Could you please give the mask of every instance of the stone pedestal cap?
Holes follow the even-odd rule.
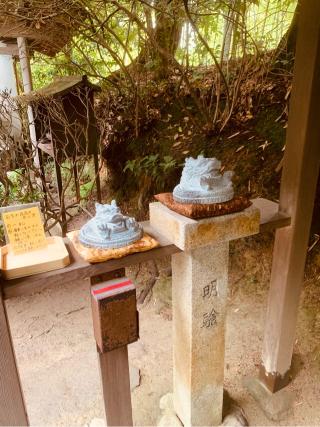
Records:
[[[171,241],[182,250],[190,250],[198,247],[212,245],[223,242],[237,239],[259,233],[260,215],[260,211],[256,208],[251,206],[241,212],[215,217],[198,220],[188,218],[172,211],[160,203],[150,203],[150,225]]]

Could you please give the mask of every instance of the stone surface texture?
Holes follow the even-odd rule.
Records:
[[[286,418],[289,412],[293,410],[293,407],[295,396],[293,392],[287,389],[283,389],[275,393],[271,393],[266,387],[258,378],[254,377],[243,377],[243,384],[245,388],[246,388],[256,401],[263,411],[268,418],[273,421],[280,421]]]
[[[131,391],[140,386],[141,376],[140,369],[130,364],[129,365],[130,383],[130,387]]]
[[[161,203],[157,202],[150,204],[150,225],[161,233],[178,247],[183,250],[189,250],[200,247],[228,241],[244,237],[259,233],[260,217],[260,211],[256,208],[251,206],[240,212],[222,216],[202,219],[200,220],[191,219],[172,211]]]
[[[185,426],[202,426],[219,425],[222,420],[223,386],[224,372],[224,337],[227,291],[228,248],[228,241],[214,246],[200,247],[191,251],[175,254],[172,259],[173,283],[173,334],[174,356],[174,406],[177,414]]]
[[[254,234],[259,232],[260,212],[252,206],[240,212],[219,217],[196,220],[188,218],[170,210],[160,203],[151,203],[150,208],[150,222],[152,227],[158,230],[184,252],[173,255],[172,260],[173,336],[173,358],[174,364],[173,399],[175,413],[185,426],[209,426],[220,425],[222,421],[225,341],[225,326],[228,280],[229,241]]]

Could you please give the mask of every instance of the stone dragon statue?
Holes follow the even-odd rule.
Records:
[[[138,240],[142,237],[143,231],[141,227],[134,218],[123,215],[115,200],[114,200],[109,204],[95,204],[96,210],[96,215],[81,228],[79,235],[79,241],[84,245],[90,247],[95,247],[105,249],[113,249],[126,246],[131,244]]]
[[[228,171],[222,174],[220,172],[221,166],[221,162],[214,158],[206,158],[200,155],[196,158],[191,157],[186,159],[180,182],[173,190],[173,197],[176,202],[183,203],[196,203],[203,204],[220,203],[228,201],[234,197],[234,193],[232,181],[233,171]]]

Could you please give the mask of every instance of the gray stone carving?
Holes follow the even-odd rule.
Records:
[[[115,200],[113,200],[110,205],[95,203],[96,215],[81,228],[79,235],[79,241],[86,246],[107,249],[114,249],[127,246],[135,242],[141,238],[143,234],[143,229],[134,218],[123,215]]]
[[[200,154],[196,159],[191,157],[186,159],[180,182],[173,190],[173,197],[175,201],[180,203],[209,204],[226,202],[230,200],[234,197],[234,193],[232,181],[233,171],[228,171],[222,174],[220,172],[221,162],[214,158],[205,158]]]

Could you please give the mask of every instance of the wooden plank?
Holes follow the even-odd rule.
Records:
[[[258,198],[251,200],[253,205],[260,210],[260,232],[270,231],[275,229],[284,227],[290,225],[291,221],[290,216],[286,214],[279,211],[279,204],[275,202],[262,198]]]
[[[24,426],[29,425],[22,391],[14,353],[10,331],[6,312],[0,289],[0,426]]]
[[[17,44],[10,43],[1,45],[1,41],[0,43],[0,55],[9,55],[18,57],[19,56],[19,52]]]
[[[63,282],[81,280],[89,277],[90,265],[78,255],[71,244],[65,239],[66,246],[69,253],[70,261],[70,265],[62,269],[52,271],[22,278],[14,279],[12,280],[2,281],[3,293],[5,299],[17,296],[20,296],[39,291],[44,287],[48,285],[57,285]]]
[[[68,250],[70,258],[70,265],[62,269],[14,280],[4,281],[3,286],[5,299],[23,295],[41,290],[42,287],[56,285],[62,282],[68,282],[87,278],[95,275],[151,260],[161,258],[181,251],[157,231],[150,227],[149,220],[141,223],[145,231],[159,241],[160,247],[154,249],[148,252],[133,254],[126,257],[92,265],[82,259],[68,239],[64,239]],[[259,198],[252,200],[254,206],[260,209],[261,215],[260,224],[260,232],[267,231],[277,228],[286,226],[290,224],[290,217],[286,214],[278,212],[278,204],[266,199]]]
[[[130,381],[127,345],[123,347],[106,353],[98,353],[104,402],[107,426],[133,426],[131,400]]]
[[[28,294],[39,291],[46,286],[56,285],[77,280],[81,280],[107,272],[152,260],[161,258],[165,256],[169,256],[180,251],[177,247],[170,242],[156,231],[150,227],[149,222],[143,222],[142,224],[145,231],[159,241],[160,246],[149,251],[129,255],[123,258],[111,260],[96,264],[90,264],[81,258],[68,239],[64,239],[68,250],[70,258],[70,265],[62,269],[23,278],[15,279],[7,281],[3,281],[3,294],[5,299]]]
[[[266,323],[262,357],[261,379],[273,393],[282,387],[288,382],[295,336],[299,299],[303,278],[312,213],[320,163],[320,122],[319,118],[320,102],[320,0],[302,0],[300,14],[293,84],[289,113],[289,119],[283,171],[281,186],[279,210],[291,217],[291,225],[281,229],[276,232]]]
[[[47,246],[39,248],[29,252],[18,254],[14,254],[10,249],[11,245],[10,244],[0,247],[0,267],[4,278],[9,280],[10,279],[23,277],[27,275],[32,275],[59,269],[69,265],[69,255],[62,238],[58,236],[50,236],[46,238]]]

